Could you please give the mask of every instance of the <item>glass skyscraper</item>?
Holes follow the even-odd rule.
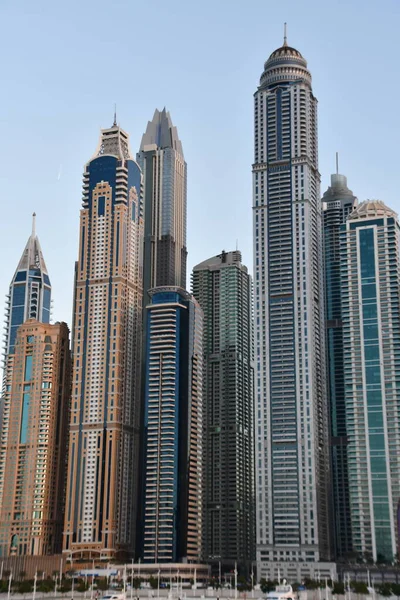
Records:
[[[381,201],[368,201],[360,204],[341,227],[340,240],[344,374],[349,482],[351,529],[353,548],[362,558],[377,561],[392,562],[398,546],[397,508],[400,496],[400,268],[400,227],[397,215]]]
[[[145,426],[143,514],[143,536],[142,557],[145,562],[200,562],[202,523],[202,425],[202,376],[203,353],[202,348],[202,311],[196,300],[183,289],[176,287],[161,287],[150,290],[151,302],[146,309],[148,336],[146,350],[145,379]]]
[[[187,166],[184,158],[182,144],[178,136],[177,128],[173,125],[169,112],[164,108],[161,112],[156,109],[152,121],[148,122],[147,128],[142,138],[137,160],[143,171],[144,185],[144,212],[145,216],[144,245],[144,291],[145,305],[149,302],[148,290],[160,286],[178,286],[186,290],[186,263],[187,259],[186,236],[187,202]]]
[[[337,173],[331,176],[331,184],[322,199],[324,235],[325,283],[327,346],[328,392],[330,415],[333,507],[335,556],[344,558],[352,549],[349,497],[349,487],[347,463],[347,443],[343,353],[343,332],[341,300],[340,229],[357,204],[357,199],[347,187],[347,178]]]
[[[140,168],[131,156],[127,134],[114,122],[111,128],[102,130],[99,144],[94,156],[85,167],[83,182],[83,204],[81,212],[79,254],[75,272],[73,339],[73,369],[67,493],[64,534],[64,552],[66,556],[110,558],[132,554],[135,542],[136,508],[138,477],[138,439],[140,423],[140,386],[142,330],[142,257],[143,235],[142,178]]]
[[[317,101],[313,94],[310,74],[305,60],[299,51],[289,46],[285,37],[283,46],[274,51],[265,63],[259,86],[254,96],[255,140],[255,158],[253,166],[253,202],[256,370],[255,374],[256,418],[257,563],[259,576],[275,579],[279,566],[281,576],[296,577],[297,573],[288,571],[288,563],[314,563],[331,557],[328,505],[329,487],[329,462],[328,410],[326,398],[324,299],[323,287],[320,176],[318,170]]]
[[[254,346],[252,304],[252,283],[246,267],[241,263],[241,253],[237,251],[223,252],[194,267],[192,275],[192,290],[204,313],[203,353],[204,357],[203,372],[204,456],[203,497],[203,561],[221,563],[225,569],[234,567],[235,561],[248,570],[255,557],[254,406]]]

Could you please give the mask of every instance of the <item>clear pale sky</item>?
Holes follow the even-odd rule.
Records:
[[[59,1],[1,0],[0,71],[0,191],[1,197],[0,244],[3,261],[0,276],[0,298],[2,302],[31,229],[31,212],[37,212],[37,230],[53,286],[54,320],[71,321],[74,262],[77,256],[83,166],[95,152],[101,127],[111,126],[116,102],[118,123],[130,134],[131,150],[135,155],[144,130],[155,109],[166,106],[178,128],[188,166],[188,274],[194,265],[223,250],[235,249],[237,239],[245,263],[252,269],[251,166],[253,159],[253,98],[266,58],[283,42],[283,22],[288,22],[288,42],[303,54],[313,75],[313,90],[319,101],[319,149],[323,193],[335,168],[335,151],[340,152],[340,172],[348,176],[349,186],[360,199],[380,198],[400,213],[399,167],[400,109],[400,0],[251,0],[243,1],[231,0],[78,0]]]

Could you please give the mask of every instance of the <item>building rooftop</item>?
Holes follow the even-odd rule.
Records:
[[[393,217],[397,219],[398,215],[391,209],[385,205],[383,201],[377,200],[366,200],[358,205],[353,212],[349,215],[348,220],[368,219],[374,218]]]
[[[140,147],[140,151],[144,151],[155,148],[172,148],[183,156],[183,151],[182,144],[179,138],[177,128],[173,124],[170,114],[165,107],[161,112],[156,108],[152,121],[149,121],[147,125],[146,131],[143,136]]]

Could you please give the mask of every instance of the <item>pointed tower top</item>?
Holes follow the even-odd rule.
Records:
[[[183,150],[181,142],[179,138],[176,126],[173,125],[170,114],[165,106],[161,112],[156,108],[152,121],[149,121],[147,125],[146,131],[142,137],[140,151],[145,151],[151,147],[155,146],[159,148],[172,148],[184,157]]]
[[[284,26],[284,39],[283,46],[287,46],[287,24],[285,21]]]
[[[31,235],[33,238],[36,237],[36,214],[37,213],[33,212],[32,217],[32,233]]]

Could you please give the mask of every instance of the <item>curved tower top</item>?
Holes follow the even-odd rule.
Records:
[[[398,215],[391,208],[387,207],[383,201],[377,200],[366,200],[358,205],[358,206],[349,216],[349,220],[364,219],[391,217],[397,219]]]
[[[285,29],[284,42],[282,46],[276,49],[270,56],[264,65],[264,71],[261,76],[260,81],[260,87],[264,88],[283,83],[287,83],[302,80],[306,82],[311,88],[311,74],[307,67],[307,62],[299,51],[287,44],[286,33]]]

